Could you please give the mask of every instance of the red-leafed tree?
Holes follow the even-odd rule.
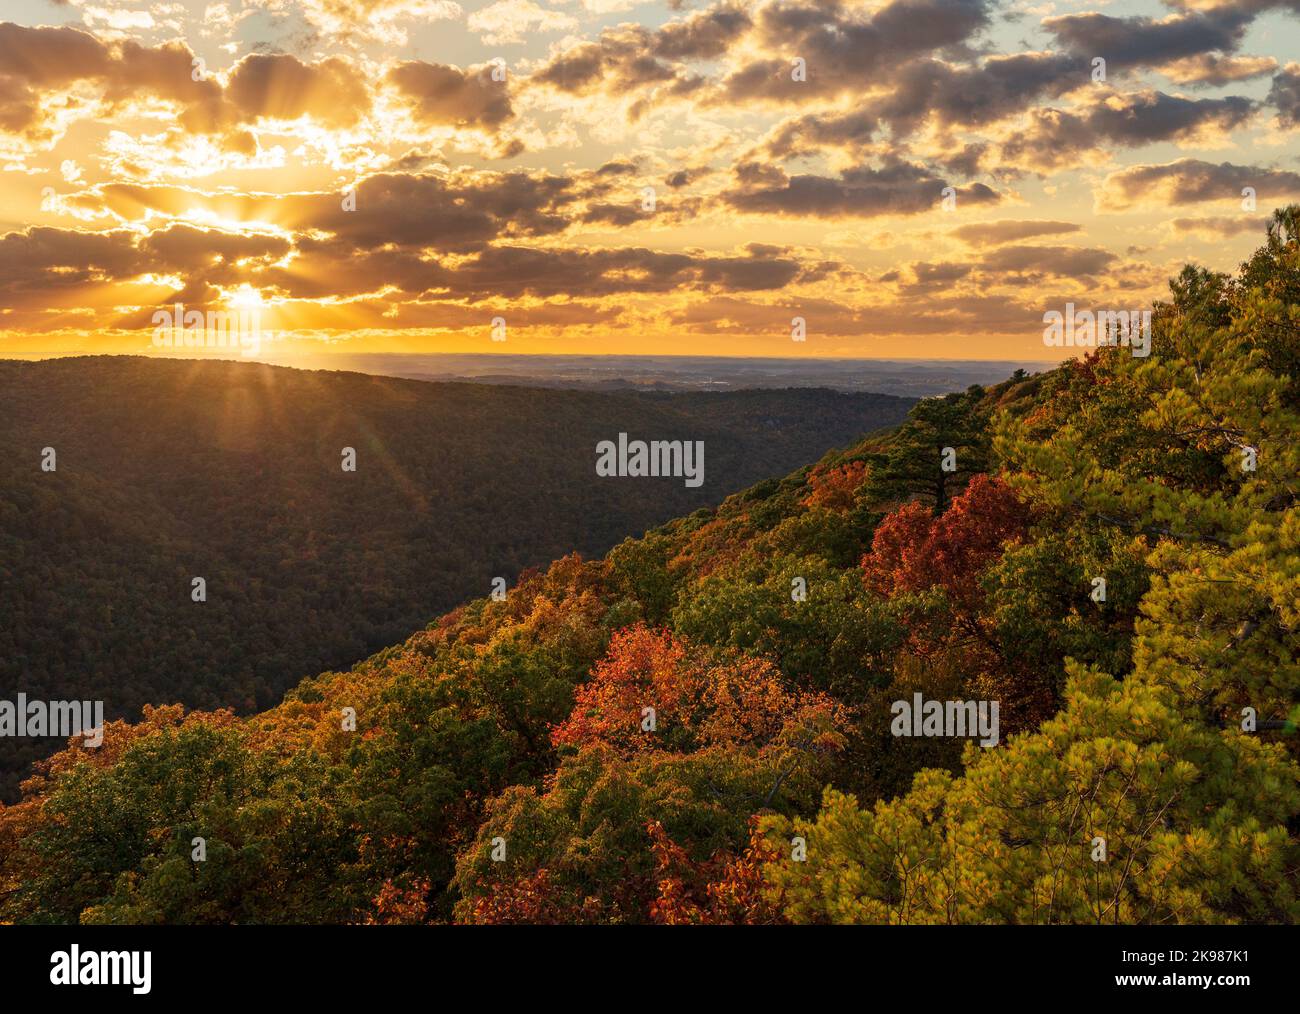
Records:
[[[602,921],[604,907],[598,898],[579,898],[557,885],[545,867],[512,880],[491,885],[486,894],[476,900],[466,921],[478,925],[501,925],[516,924],[539,925],[567,925],[596,923]]]
[[[615,634],[605,657],[597,664],[589,681],[578,689],[572,715],[551,732],[556,746],[608,745],[626,756],[664,749],[686,752],[710,746],[766,745],[799,726],[821,728],[830,734],[836,724],[831,702],[817,695],[795,693],[785,688],[779,668],[763,658],[706,652],[674,634],[638,624]]]
[[[750,841],[739,856],[721,852],[705,863],[693,862],[686,851],[672,841],[658,821],[647,824],[658,877],[658,896],[650,907],[650,917],[656,923],[666,925],[706,924],[711,925],[760,925],[786,923],[785,918],[763,875],[764,865],[776,862],[779,858],[770,840],[759,832],[758,817],[750,819]]]
[[[905,592],[920,592],[939,585],[955,603],[971,608],[978,604],[978,575],[1001,555],[1006,544],[1023,538],[1029,524],[1029,511],[1008,485],[997,478],[977,474],[945,513],[935,518],[923,504],[911,503],[890,514],[876,530],[871,552],[863,558],[864,578],[871,587],[887,596]]]
[[[934,518],[931,509],[918,501],[903,506],[886,517],[876,529],[871,550],[862,560],[864,579],[868,586],[888,597],[900,591],[916,591],[929,586],[933,581],[926,554],[934,525]]]
[[[838,467],[815,471],[809,475],[808,482],[811,490],[803,500],[805,506],[826,508],[834,510],[847,510],[853,507],[856,493],[866,479],[866,462],[855,461]]]

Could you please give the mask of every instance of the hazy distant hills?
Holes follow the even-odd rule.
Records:
[[[230,362],[97,357],[30,363],[0,360],[0,673],[6,693],[45,699],[104,699],[107,716],[137,716],[142,703],[182,701],[191,706],[267,707],[304,675],[350,665],[467,598],[487,594],[493,581],[577,550],[589,555],[772,475],[782,474],[905,416],[911,399],[810,389],[691,393],[612,393],[418,381]],[[673,478],[599,478],[595,471],[595,445],[624,431],[633,438],[705,441],[705,483],[696,490]],[[0,739],[0,791],[12,798],[19,766],[51,744]],[[193,577],[205,578],[207,601],[191,601]],[[340,452],[356,448],[357,471],[343,472]],[[45,447],[56,449],[56,472],[40,469]]]
[[[986,386],[999,383],[1020,368],[1029,373],[1045,371],[1051,364],[1014,361],[907,360],[674,356],[461,354],[332,354],[311,365],[332,364],[333,368],[425,380],[470,380],[474,382],[604,390],[644,389],[710,391],[756,388],[823,387],[841,391],[881,393],[921,398],[965,389],[975,383]]]

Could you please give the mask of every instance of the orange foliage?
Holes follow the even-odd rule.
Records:
[[[820,699],[791,693],[782,686],[780,670],[766,660],[740,656],[716,660],[669,631],[638,624],[614,634],[606,656],[595,667],[591,679],[577,690],[575,705],[568,719],[552,730],[553,744],[579,747],[600,742],[629,755],[671,746],[685,750],[708,746],[763,745],[775,739],[801,713],[824,704]],[[643,732],[643,708],[655,710],[655,734]]]
[[[535,925],[589,924],[600,922],[604,907],[599,899],[590,897],[578,901],[557,888],[545,867],[509,882],[493,884],[486,895],[476,900],[468,922],[479,925],[526,924]]]
[[[945,589],[953,601],[972,606],[978,600],[977,576],[1002,554],[1006,542],[1019,540],[1027,530],[1030,514],[1011,488],[999,479],[977,474],[944,514],[933,518],[928,508],[918,503],[907,504],[884,519],[876,531],[871,552],[862,559],[864,578],[869,586],[885,595],[922,591],[938,585]]]
[[[677,552],[668,563],[669,573],[688,573],[698,580],[720,571],[725,572],[745,551],[754,533],[738,530],[734,519],[718,516],[706,522],[692,532],[690,538],[681,543]]]
[[[866,478],[866,463],[861,461],[855,461],[839,467],[810,473],[808,480],[811,491],[803,500],[803,505],[809,507],[821,507],[833,510],[848,510],[853,507],[855,494]]]
[[[407,887],[397,886],[391,879],[385,880],[373,901],[374,910],[366,916],[365,923],[375,925],[408,925],[425,923],[428,911],[427,896],[431,885],[428,879],[418,878]]]
[[[779,858],[772,846],[758,830],[758,817],[750,817],[750,842],[740,856],[720,853],[704,864],[694,863],[683,849],[671,840],[658,821],[651,822],[646,826],[652,842],[658,880],[658,897],[650,906],[651,920],[662,925],[706,924],[711,925],[752,925],[785,923],[780,907],[767,896],[770,892],[762,873],[764,865]]]

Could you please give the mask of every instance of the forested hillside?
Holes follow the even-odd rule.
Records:
[[[0,685],[35,699],[101,699],[110,717],[138,718],[142,704],[172,702],[203,708],[232,707],[243,713],[273,705],[300,678],[357,661],[418,629],[434,614],[572,550],[599,555],[623,538],[724,497],[760,478],[810,462],[832,447],[904,418],[911,399],[805,390],[688,394],[613,394],[430,383],[237,363],[102,357],[0,365]],[[596,444],[625,430],[634,438],[704,441],[704,483],[690,488],[680,478],[620,479],[595,475]],[[62,741],[0,738],[0,798],[15,799],[20,773]],[[206,601],[193,601],[193,578],[204,578]],[[343,448],[355,449],[355,472],[344,471]],[[53,449],[53,471],[43,469],[46,447]]]
[[[304,681],[276,709],[248,718],[159,707],[138,724],[114,723],[100,751],[71,746],[29,783],[24,803],[0,811],[0,910],[9,920],[87,922],[664,922],[1117,923],[1296,922],[1300,783],[1295,730],[1300,612],[1300,373],[1300,208],[1277,216],[1265,247],[1234,278],[1186,268],[1156,312],[1150,358],[1109,347],[1046,374],[918,403],[905,425],[620,544],[601,560],[570,555],[521,577],[503,602],[477,598],[359,666]],[[996,746],[948,736],[898,736],[892,706],[914,696],[999,703],[1001,728]]]

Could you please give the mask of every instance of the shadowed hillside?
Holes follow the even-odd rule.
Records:
[[[2,685],[35,698],[103,698],[108,715],[137,717],[141,704],[164,702],[245,710],[269,706],[301,676],[351,664],[502,578],[575,549],[597,555],[624,537],[711,503],[760,478],[814,460],[828,448],[904,418],[910,399],[815,390],[745,391],[722,394],[616,394],[443,384],[225,362],[82,357],[38,363],[0,362],[0,646]],[[680,478],[597,478],[595,444],[622,431],[634,438],[705,441],[705,482],[689,489]],[[0,788],[12,799],[18,767],[51,743],[0,739]],[[206,602],[190,600],[195,576],[206,580]],[[356,472],[343,472],[341,451],[356,449]],[[41,471],[44,447],[55,448],[56,471]]]

